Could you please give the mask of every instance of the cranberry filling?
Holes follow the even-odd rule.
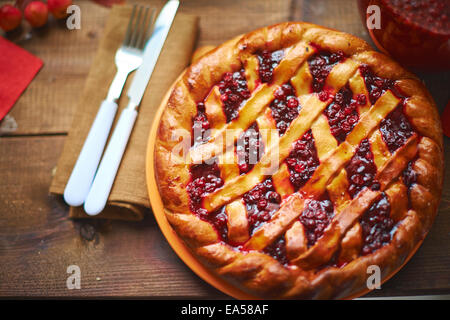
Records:
[[[360,221],[362,229],[363,241],[362,254],[365,255],[369,254],[377,250],[391,241],[391,233],[394,223],[390,216],[390,204],[384,192],[380,197],[363,215]]]
[[[191,177],[191,181],[187,186],[187,190],[190,200],[190,209],[202,219],[212,224],[218,233],[222,240],[226,241],[227,237],[227,216],[223,207],[213,212],[209,213],[206,209],[202,208],[202,201],[205,194],[212,192],[223,185],[223,181],[220,177],[220,171],[216,161],[212,164],[207,164],[205,163],[192,165],[190,169]]]
[[[311,200],[307,203],[306,207],[300,216],[299,220],[303,225],[305,229],[306,235],[308,242],[308,246],[311,246],[322,236],[325,229],[330,222],[334,214],[333,213],[334,210],[332,202],[329,199],[327,194],[323,199],[319,200]]]
[[[223,207],[211,213],[205,215],[204,213],[199,215],[201,219],[202,219],[212,224],[217,232],[221,240],[227,242],[228,240],[228,232],[227,221],[228,217],[225,211],[225,207]]]
[[[205,163],[192,165],[190,169],[191,177],[191,182],[187,186],[187,191],[189,195],[190,199],[190,207],[191,211],[200,215],[205,215],[207,214],[206,210],[202,208],[202,200],[205,194],[212,192],[223,185],[223,181],[220,177],[220,171],[218,166],[215,160],[213,164],[207,164]]]
[[[201,102],[197,104],[197,115],[193,118],[193,122],[192,145],[196,145],[205,142],[209,139],[210,133],[210,124],[206,116],[204,103]]]
[[[288,167],[290,174],[290,181],[297,190],[304,185],[312,176],[319,163],[313,137],[310,129],[308,132],[304,134],[302,138],[298,140],[293,144],[293,148],[289,155],[286,159],[286,163]]]
[[[360,71],[365,81],[366,87],[369,93],[369,98],[372,106],[376,101],[385,91],[394,89],[395,81],[390,79],[384,79],[377,76],[373,73],[369,66],[364,64],[360,66]]]
[[[404,144],[413,134],[413,129],[411,125],[406,117],[402,111],[402,106],[398,106],[395,110],[390,113],[386,118],[381,121],[380,125],[380,129],[384,141],[388,147],[389,151],[392,153]]]
[[[284,236],[281,236],[271,244],[264,249],[263,252],[271,256],[282,264],[287,265],[289,261],[288,262],[286,251],[286,244]]]
[[[290,83],[286,83],[277,89],[274,93],[275,98],[270,105],[272,116],[274,119],[280,136],[284,134],[287,129],[292,121],[297,117],[301,107],[297,98],[295,94],[295,90]]]
[[[361,142],[352,158],[346,168],[348,179],[350,183],[348,191],[351,197],[354,198],[362,189],[366,187],[370,187],[375,190],[379,190],[379,184],[374,180],[376,173],[377,169],[374,163],[374,157],[368,139],[361,140]]]
[[[272,52],[264,50],[257,55],[259,62],[259,74],[260,78],[263,83],[272,82],[273,72],[274,68],[279,64],[282,59],[284,54],[283,50],[279,50]]]
[[[324,114],[327,116],[331,131],[333,135],[339,143],[339,144],[343,142],[359,120],[358,106],[366,104],[366,99],[364,95],[358,95],[354,101],[353,94],[349,87],[345,86],[336,94],[331,104],[324,110]]]
[[[393,0],[387,1],[383,1],[393,9],[395,13],[401,16],[411,24],[415,24],[439,34],[449,34],[450,30],[450,7],[447,0]]]
[[[237,158],[240,174],[244,174],[250,171],[257,162],[258,162],[264,151],[264,145],[261,140],[257,124],[253,123],[245,132],[243,132],[237,141],[236,148]]]
[[[229,72],[225,73],[222,79],[218,84],[219,90],[221,94],[221,100],[224,106],[224,114],[225,112],[227,123],[238,117],[238,112],[241,105],[244,100],[250,98],[251,94],[247,87],[247,82],[245,76],[245,71],[246,70],[242,69],[233,73]]]
[[[265,222],[269,220],[274,213],[278,210],[281,201],[281,197],[275,190],[273,186],[272,179],[269,178],[260,183],[243,195],[243,197],[246,207],[250,233],[251,234]]]
[[[310,72],[313,78],[312,89],[313,92],[319,92],[323,90],[326,78],[327,78],[333,66],[345,59],[344,52],[340,51],[333,53],[319,49],[319,51],[308,59],[308,61]],[[326,97],[322,94],[321,100],[325,101],[328,97],[328,94]]]

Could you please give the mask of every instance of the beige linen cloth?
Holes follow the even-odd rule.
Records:
[[[95,217],[100,218],[130,220],[141,220],[144,215],[145,209],[150,207],[146,183],[145,165],[147,142],[150,129],[155,113],[164,95],[174,81],[190,62],[196,39],[198,24],[198,17],[178,13],[175,18],[139,108],[139,114],[120,166],[105,209]],[[56,194],[62,194],[102,100],[106,98],[109,86],[113,79],[116,71],[114,60],[116,51],[122,43],[131,12],[131,7],[125,6],[114,6],[111,10],[107,23],[94,60],[86,81],[72,125],[70,129],[50,187],[50,192]],[[126,107],[128,100],[126,93],[131,83],[133,74],[131,74],[124,88],[122,96],[118,102],[119,106],[116,121],[119,117],[121,110]],[[69,217],[73,218],[88,218],[82,207],[70,207]]]

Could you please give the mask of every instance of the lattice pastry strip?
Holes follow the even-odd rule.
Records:
[[[341,244],[340,256],[338,262],[341,264],[348,262],[356,258],[361,250],[362,242],[362,230],[359,222],[356,222],[354,226],[347,232]],[[396,222],[400,221],[403,216],[407,211],[407,202],[406,187],[399,178],[392,186],[385,191],[391,207],[390,214],[391,218]],[[369,140],[375,166],[378,170],[383,167],[387,160],[392,156],[383,140],[381,131],[378,129],[373,132]],[[349,86],[352,92],[359,92],[366,97],[366,105],[359,108],[359,114],[361,115],[369,110],[369,101],[368,92],[364,80],[359,71],[349,80]]]
[[[368,188],[362,190],[338,216],[334,219],[321,238],[306,252],[295,259],[291,261],[307,269],[319,266],[330,260],[338,248],[340,241],[347,231],[373,202],[380,196],[381,192],[387,189],[392,179],[397,177],[406,167],[409,161],[415,157],[417,150],[417,135],[413,135],[406,143],[406,144],[396,151],[394,155],[377,174],[376,180],[380,181],[380,190],[375,191]]]
[[[227,149],[231,145],[222,142],[233,143],[225,140],[225,133],[229,130],[238,130],[235,136],[239,136],[239,134],[251,125],[270,102],[276,89],[282,84],[289,80],[291,76],[299,67],[312,53],[313,49],[306,44],[300,42],[290,48],[286,49],[285,57],[274,70],[273,82],[271,85],[263,84],[259,86],[253,91],[251,96],[241,108],[239,113],[239,117],[228,123],[220,129],[216,131],[215,135],[211,137],[208,143],[200,145],[188,154],[187,161],[190,163],[201,163],[201,161],[220,153]]]
[[[337,147],[316,169],[312,177],[299,191],[300,194],[306,194],[313,198],[320,197],[329,183],[346,163],[350,160],[359,144],[364,139],[375,129],[384,117],[392,111],[397,105],[400,100],[387,90],[369,111],[362,115],[359,123],[354,127],[352,132],[348,135],[346,140]],[[292,212],[284,213],[281,208],[277,215],[274,216],[271,222],[261,227],[246,244],[246,248],[253,248],[257,249],[261,246],[265,247],[273,241],[299,216],[302,211],[297,211],[294,215]],[[270,229],[270,236],[265,233]],[[271,225],[278,225],[277,229]],[[304,202],[300,207],[304,208]],[[301,198],[299,201],[305,202]],[[258,244],[258,247],[253,247]],[[274,232],[276,230],[280,233]]]
[[[339,255],[337,259],[338,265],[342,265],[353,260],[359,256],[362,246],[362,229],[360,223],[356,222],[344,236],[340,245]],[[336,214],[339,214],[351,199],[349,193],[347,192],[349,183],[346,169],[341,169],[341,171],[335,179],[330,184],[327,189],[335,206]],[[364,95],[366,102],[364,105],[359,105],[358,112],[360,116],[369,110],[370,106],[367,89],[359,71],[357,71],[349,80],[348,84],[351,92],[358,93],[358,97],[353,94],[353,99],[356,100],[361,99],[360,95]],[[370,140],[375,136],[379,136],[379,130],[376,130],[371,136]]]
[[[215,136],[215,130],[220,130],[224,126],[226,122],[226,118],[223,112],[223,104],[220,98],[221,94],[219,90],[218,86],[214,86],[207,98],[205,100],[205,111],[213,131],[211,134]]]
[[[293,120],[286,132],[280,139],[279,145],[277,147],[277,152],[273,152],[273,148],[269,148],[260,161],[255,166],[251,172],[245,176],[238,177],[228,184],[219,190],[206,196],[204,204],[207,210],[212,210],[223,205],[234,196],[238,196],[250,190],[253,185],[262,181],[264,175],[273,174],[273,172],[267,172],[267,168],[270,164],[282,161],[287,157],[290,151],[292,143],[301,137],[311,126],[315,119],[325,108],[331,100],[323,101],[319,100],[316,94],[306,94],[298,97],[302,107],[297,118]],[[355,72],[357,67],[356,63],[349,59],[343,63],[337,64],[331,71],[326,84],[337,92]],[[344,82],[337,76],[338,72],[346,81]],[[297,76],[301,76],[300,72]]]
[[[226,205],[225,211],[228,218],[228,236],[230,240],[236,243],[245,243],[249,238],[248,212],[242,197]],[[270,110],[268,107],[263,115],[259,117],[256,121],[259,131],[260,143],[266,148],[270,148],[271,144],[278,144],[278,134],[275,128],[274,120],[271,116]],[[234,164],[221,165],[222,168],[226,168],[227,172],[224,176],[227,176],[224,181],[227,184],[229,180],[239,176],[239,170],[236,158]],[[237,158],[234,150],[231,148],[226,152],[225,157],[233,156]],[[234,170],[231,174],[230,170]]]
[[[247,81],[247,86],[251,93],[252,92],[253,92],[257,86],[258,81],[259,81],[258,69],[258,65],[259,63],[257,57],[253,55],[252,55],[245,59],[244,61],[244,65],[245,73]]]
[[[228,238],[235,243],[239,243],[247,241],[249,237],[249,233],[248,220],[245,205],[241,198],[232,202],[227,205],[225,210],[227,215]]]

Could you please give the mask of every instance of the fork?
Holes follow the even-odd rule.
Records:
[[[78,206],[83,204],[88,193],[93,180],[118,108],[117,101],[121,95],[124,85],[129,74],[136,69],[142,64],[144,48],[152,33],[155,19],[155,12],[154,8],[149,15],[149,7],[138,6],[134,5],[127,28],[124,40],[121,46],[117,51],[115,55],[115,63],[117,70],[116,74],[110,86],[106,99],[102,101],[98,112],[88,134],[64,191],[64,198],[67,204],[74,206]]]

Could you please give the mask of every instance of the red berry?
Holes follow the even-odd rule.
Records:
[[[292,86],[286,83],[287,84],[283,84],[281,87],[285,94],[286,95],[291,95],[293,93],[293,89]]]
[[[233,79],[233,77],[232,73],[228,72],[226,73],[225,74],[223,80],[226,82],[230,83]]]
[[[290,98],[287,103],[287,106],[290,108],[296,108],[298,106],[298,102],[296,98]]]
[[[274,191],[270,191],[268,195],[268,199],[272,202],[279,203],[281,202],[281,197],[278,193]]]
[[[268,203],[266,199],[262,198],[264,199],[260,199],[257,204],[258,209],[261,210],[265,209]]]
[[[205,130],[210,128],[209,122],[208,121],[204,121],[203,123],[202,121],[202,128],[205,129]]]
[[[4,4],[0,9],[0,26],[3,30],[7,32],[12,30],[18,27],[20,24],[22,18],[22,14],[20,10],[14,6],[10,4]]]
[[[33,27],[41,27],[46,24],[46,23],[48,19],[48,10],[47,5],[40,1],[31,1],[26,7],[24,13],[26,19],[30,24]]]
[[[248,172],[249,168],[249,165],[246,163],[241,163],[243,164],[239,164],[239,167],[240,171],[245,173]]]
[[[287,160],[286,158],[286,163],[287,161],[288,166],[293,167],[295,167],[296,163],[297,165],[297,160],[294,158],[288,158]]]
[[[297,164],[296,166],[295,164],[294,170],[299,173],[301,173],[304,169],[304,165],[302,164]]]
[[[324,102],[327,101],[328,97],[329,97],[328,92],[324,91],[321,91],[319,94],[319,99]]]
[[[274,93],[275,98],[280,99],[278,100],[283,100],[286,96],[284,90],[282,88],[278,88]]]
[[[55,18],[60,19],[65,18],[67,15],[67,9],[71,4],[72,6],[72,0],[47,0],[48,10],[52,13]]]
[[[226,102],[228,99],[229,98],[227,94],[222,94],[220,97],[223,102]]]
[[[363,106],[364,105],[366,104],[367,100],[366,101],[366,96],[363,94],[358,94],[357,99],[358,103]]]
[[[345,115],[349,115],[353,112],[353,108],[349,106],[348,106],[344,108],[344,111]]]

